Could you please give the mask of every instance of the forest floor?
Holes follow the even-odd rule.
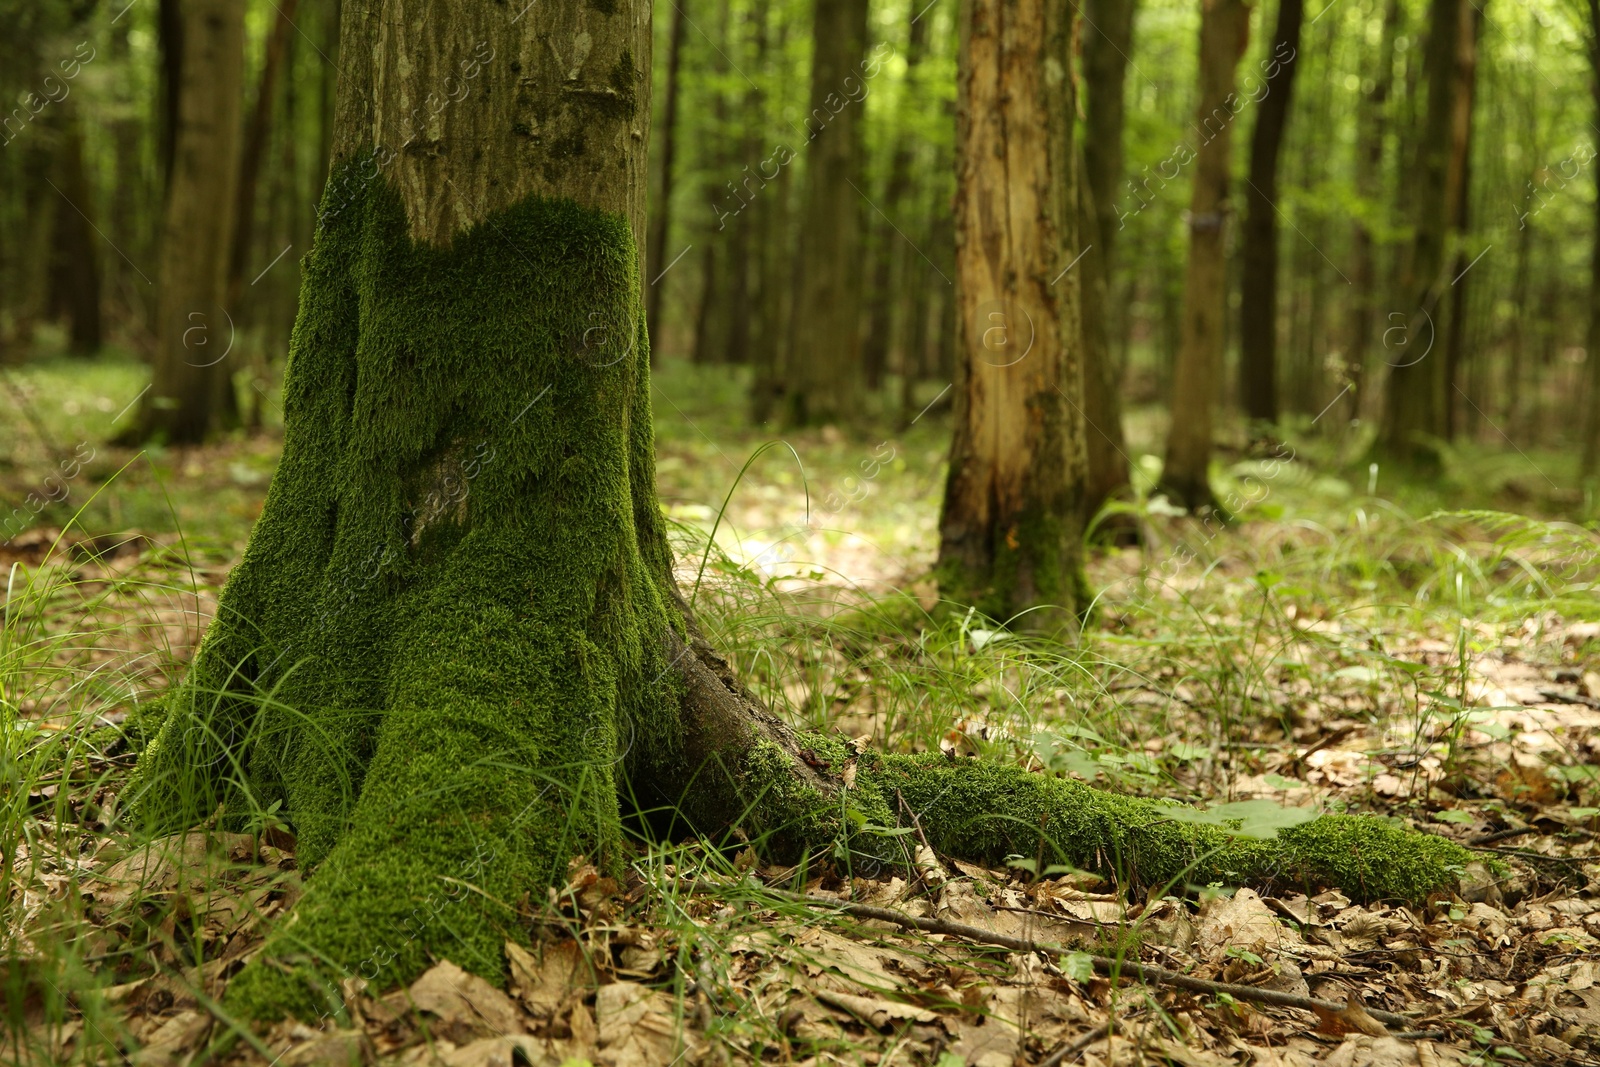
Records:
[[[937,406],[902,433],[809,432],[764,451],[724,373],[668,367],[656,385],[661,498],[678,525],[680,574],[714,639],[762,697],[794,722],[864,738],[871,746],[1011,760],[1135,793],[1197,803],[1257,834],[1325,809],[1380,813],[1478,848],[1486,861],[1460,897],[1359,903],[1317,886],[1111,886],[1033,855],[990,870],[926,855],[914,872],[773,869],[730,841],[640,842],[621,883],[575,862],[566,888],[526,914],[532,953],[516,948],[502,989],[441,962],[408,989],[382,995],[348,983],[346,1018],[323,1032],[289,1022],[259,1033],[237,1025],[219,1005],[227,982],[300,892],[291,836],[275,828],[258,837],[200,829],[143,847],[118,828],[116,795],[130,764],[91,734],[181,675],[264,496],[279,444],[269,431],[199,450],[129,453],[104,443],[144,381],[136,364],[34,366],[7,373],[5,498],[66,496],[17,519],[0,559],[12,566],[0,650],[0,720],[6,747],[0,789],[0,979],[6,986],[5,1063],[534,1063],[1096,1064],[1287,1064],[1600,1063],[1600,539],[1569,519],[1584,508],[1560,455],[1463,450],[1427,485],[1341,461],[1338,441],[1243,441],[1219,458],[1218,486],[1241,501],[1236,524],[1214,533],[1144,497],[1130,510],[1144,543],[1095,551],[1096,620],[1075,647],[1025,638],[938,603],[924,575],[933,550],[948,418]],[[1173,986],[1137,963],[1209,981],[1366,1006],[1344,1011],[1263,1003],[1258,992]],[[1129,429],[1141,490],[1150,482],[1158,420],[1136,412]],[[986,931],[909,929],[845,906],[864,904]]]

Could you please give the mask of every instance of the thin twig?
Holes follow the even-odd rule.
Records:
[[[1042,1067],[1059,1067],[1070,1058],[1074,1058],[1090,1046],[1107,1037],[1115,1025],[1114,1018],[1061,1046],[1039,1065]]]
[[[1522,827],[1505,829],[1485,834],[1469,840],[1467,845],[1474,846],[1482,846],[1528,834],[1537,832],[1534,827]]]
[[[1090,954],[1078,954],[1087,956],[1095,971],[1114,976],[1119,975],[1212,995],[1226,994],[1237,999],[1308,1011],[1343,1012],[1348,1007],[1346,1003],[1251,986],[1205,980],[1151,965]],[[888,922],[906,928],[952,936],[1022,952],[1036,952],[1046,956],[1059,957],[1076,954],[1071,949],[997,933],[975,926],[941,919],[914,917],[893,909],[821,898],[767,888],[768,893],[781,899],[811,906],[834,909],[856,917]],[[1390,1026],[1404,1026],[1414,1023],[1414,1019],[1404,1015],[1368,1008],[1368,1015]]]

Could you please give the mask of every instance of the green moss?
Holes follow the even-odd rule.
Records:
[[[1170,806],[1102,791],[1079,782],[978,761],[951,761],[937,755],[890,756],[868,768],[866,785],[890,796],[898,788],[938,852],[994,863],[1012,854],[1091,869],[1133,885],[1309,883],[1333,885],[1359,899],[1395,898],[1413,900],[1452,886],[1471,853],[1441,838],[1405,829],[1381,818],[1327,815],[1264,840],[1240,836],[1217,826],[1171,819]]]
[[[1053,493],[1042,503],[1024,510],[1009,529],[995,531],[991,558],[983,569],[974,571],[952,556],[941,558],[934,572],[942,598],[954,604],[974,607],[990,618],[1008,622],[1018,628],[1046,632],[1073,629],[1086,611],[1093,597],[1083,568],[1082,525],[1070,493]]]
[[[233,1009],[253,1018],[310,1011],[322,985],[359,972],[379,987],[408,980],[441,955],[498,982],[503,939],[515,935],[515,908],[563,874],[570,856],[584,852],[615,868],[620,838],[616,779],[625,755],[646,771],[677,748],[677,695],[663,648],[670,563],[655,496],[648,363],[632,234],[625,219],[534,197],[503,210],[441,248],[412,243],[400,199],[363,159],[342,163],[328,187],[341,190],[309,256],[284,390],[286,436],[281,464],[243,560],[227,582],[216,619],[157,737],[140,762],[130,796],[153,830],[194,822],[221,806],[236,824],[278,800],[299,838],[299,859],[313,870],[303,900],[227,994]]]

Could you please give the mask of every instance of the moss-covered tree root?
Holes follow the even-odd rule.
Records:
[[[915,825],[941,855],[996,865],[1011,857],[1094,870],[1129,888],[1220,884],[1335,886],[1356,899],[1421,901],[1430,893],[1453,889],[1472,854],[1456,844],[1376,816],[1324,815],[1265,838],[1244,836],[1237,828],[1173,817],[1192,810],[1097,789],[1080,782],[979,760],[950,760],[941,755],[858,755],[840,738],[806,733],[796,738],[811,761],[836,772],[830,787],[815,791],[787,774],[785,750],[775,742],[760,742],[744,761],[741,782],[752,827],[781,841],[846,837],[856,861],[874,869],[885,860],[904,861],[903,837],[883,830]],[[843,789],[843,768],[854,765],[853,787]]]

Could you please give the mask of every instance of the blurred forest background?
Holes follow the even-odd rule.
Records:
[[[1594,0],[1271,0],[1249,7],[1231,0],[1086,0],[1077,29],[1079,190],[1083,200],[1081,275],[1092,503],[1136,496],[1156,483],[1168,424],[1201,428],[1204,446],[1168,444],[1163,485],[1174,504],[1206,507],[1205,466],[1301,433],[1358,489],[1386,465],[1447,498],[1575,519],[1593,516],[1600,401],[1596,116],[1600,103]],[[15,450],[70,451],[58,434],[131,445],[242,438],[277,425],[276,397],[326,176],[338,54],[338,0],[0,1],[0,86],[6,102],[0,158],[0,328]],[[656,10],[647,310],[666,412],[683,401],[734,436],[827,426],[870,437],[942,417],[957,377],[954,197],[957,25],[954,0],[667,0]],[[162,277],[192,273],[206,239],[228,242],[218,300],[177,325],[190,377],[222,367],[227,385],[195,401],[200,417],[162,421],[143,389],[146,362],[159,363]],[[209,141],[238,166],[173,167],[184,63],[204,62],[211,123],[231,126]],[[229,201],[233,233],[162,240],[169,204]],[[188,16],[240,21],[238,55],[185,57],[183,7]],[[1179,359],[1208,304],[1221,331],[1221,359]],[[472,86],[466,78],[419,105],[418,121],[439,123]],[[1213,145],[1223,146],[1212,211],[1197,210]],[[812,132],[834,122],[851,128],[819,158],[807,153]],[[1221,234],[1217,263],[1196,247]],[[86,412],[56,427],[60,405]]]

